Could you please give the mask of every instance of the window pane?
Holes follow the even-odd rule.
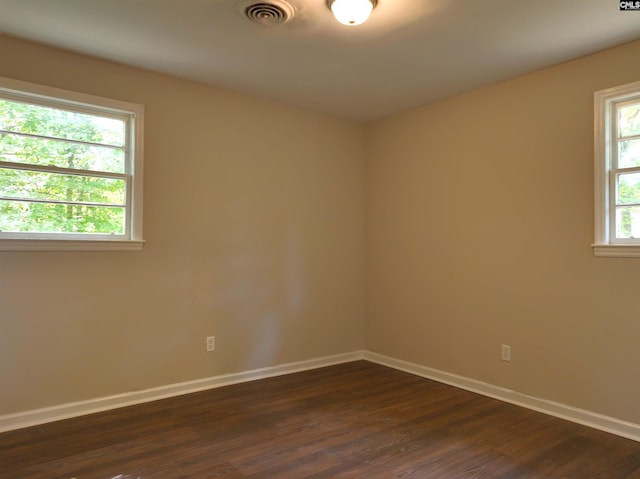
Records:
[[[625,140],[619,142],[618,168],[626,168],[640,166],[640,138],[635,140]]]
[[[66,175],[52,173],[16,170],[0,168],[0,196],[48,200],[80,202],[91,202],[124,205],[125,201],[125,181],[120,179]]]
[[[616,207],[616,238],[640,238],[640,207],[636,206],[630,207]]]
[[[33,164],[77,169],[123,173],[125,169],[125,159],[124,150],[117,148],[93,146],[68,142],[21,136],[9,134],[0,134],[0,161]]]
[[[616,204],[622,205],[629,204],[640,204],[640,173],[629,173],[627,174],[619,174],[617,180],[617,197]]]
[[[7,232],[30,232],[53,233],[60,232],[71,233],[104,234],[124,234],[125,216],[125,208],[69,205],[40,203],[16,202],[0,200],[0,231]]]
[[[117,146],[123,146],[125,138],[125,122],[121,120],[68,111],[54,108],[0,99],[0,129],[13,132],[33,134],[80,141],[100,143]]]
[[[640,135],[640,103],[637,104],[626,106],[619,109],[619,133],[620,137],[624,137],[636,135]]]

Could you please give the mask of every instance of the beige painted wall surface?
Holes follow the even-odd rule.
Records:
[[[593,240],[593,92],[640,79],[640,41],[452,98],[375,123],[368,128],[366,202],[366,313],[365,347],[373,351],[640,424],[640,362],[637,355],[640,338],[640,260],[595,258],[590,247]],[[512,345],[512,363],[500,362],[500,344]]]
[[[364,134],[363,126],[203,86],[0,36],[0,76],[145,104],[145,249],[138,253],[0,253],[0,415],[14,412],[362,349],[363,330]],[[215,334],[217,351],[206,354],[204,338]]]

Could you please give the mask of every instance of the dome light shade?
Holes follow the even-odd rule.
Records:
[[[337,21],[348,26],[354,26],[364,23],[369,17],[377,1],[375,0],[332,0],[334,1],[329,1],[330,7]]]

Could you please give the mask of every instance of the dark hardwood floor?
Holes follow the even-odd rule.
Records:
[[[286,478],[362,478],[371,479],[394,478],[521,478],[640,479],[640,443],[625,439],[374,364],[361,361],[237,385],[0,434],[0,479],[67,479]]]

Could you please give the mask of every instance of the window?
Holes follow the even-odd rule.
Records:
[[[0,78],[0,250],[133,250],[142,248],[142,134],[143,106],[71,92],[13,80]]]
[[[595,236],[594,253],[599,256],[640,257],[640,81],[627,85],[600,91],[595,93]]]

